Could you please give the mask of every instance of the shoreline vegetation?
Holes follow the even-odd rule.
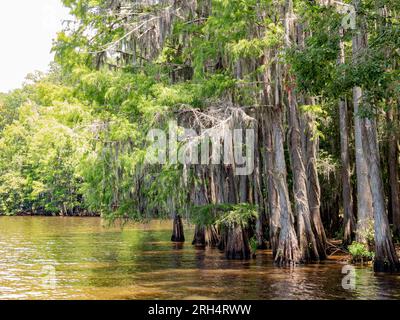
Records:
[[[276,266],[291,266],[326,261],[334,238],[342,243],[335,249],[350,251],[354,263],[372,261],[375,272],[400,273],[400,263],[396,247],[400,240],[400,207],[399,168],[400,36],[399,3],[390,1],[353,0],[347,13],[336,2],[297,0],[165,0],[116,1],[61,0],[73,17],[56,36],[53,47],[55,57],[49,72],[29,74],[23,88],[0,95],[0,214],[15,215],[22,212],[69,215],[95,212],[108,221],[135,221],[172,218],[171,242],[192,242],[195,247],[222,249],[227,259],[250,259],[258,249],[270,248]],[[188,239],[182,224],[185,219],[195,225],[194,239]]]

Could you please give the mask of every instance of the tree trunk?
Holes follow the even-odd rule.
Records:
[[[206,246],[212,247],[217,247],[220,241],[220,237],[216,228],[213,224],[212,226],[207,226],[205,229],[205,242]]]
[[[266,154],[267,162],[266,164],[267,168],[266,172],[267,172],[268,201],[269,207],[269,220],[270,244],[274,257],[276,256],[278,247],[279,240],[280,218],[281,214],[279,204],[278,191],[277,193],[278,188],[276,179],[274,175],[274,157],[273,134],[271,129],[267,127],[266,140]]]
[[[259,130],[261,126],[257,125],[255,139],[255,156],[253,178],[253,195],[254,202],[258,207],[258,211],[259,215],[256,221],[255,231],[255,235],[257,240],[257,249],[266,249],[266,244],[264,240],[264,232],[266,219],[265,214],[265,205],[263,197],[262,184],[262,167],[260,159],[260,135]],[[259,123],[263,120],[260,117],[259,112],[257,112],[255,117]]]
[[[246,230],[244,230],[242,226],[236,225],[229,228],[227,234],[227,242],[225,248],[225,254],[228,259],[250,259],[250,249],[249,242]]]
[[[353,88],[354,125],[355,135],[356,164],[357,186],[357,227],[356,238],[357,242],[368,243],[366,238],[369,225],[373,218],[373,213],[371,188],[368,176],[368,169],[363,148],[363,139],[366,139],[362,135],[363,120],[360,116],[360,112],[359,108],[362,97],[362,89],[357,86]],[[358,21],[360,28],[353,37],[353,61],[357,61],[362,48],[366,48],[366,44],[367,42],[364,22]],[[353,4],[356,10],[359,11],[360,0],[354,0]]]
[[[290,155],[293,180],[293,189],[295,209],[297,220],[297,234],[299,242],[301,261],[306,262],[315,260],[319,260],[319,256],[316,239],[313,232],[312,227],[307,190],[307,179],[306,172],[303,160],[300,132],[299,117],[296,99],[290,88],[288,93],[289,109],[289,123]]]
[[[265,119],[265,126],[264,131],[267,151],[266,155],[267,159],[266,162],[268,193],[268,197],[270,216],[270,240],[275,262],[280,265],[288,265],[295,264],[300,262],[300,257],[298,243],[295,232],[292,210],[288,192],[287,180],[287,173],[283,143],[284,137],[282,125],[283,113],[283,107],[281,103],[281,88],[280,84],[282,80],[280,73],[280,66],[276,63],[269,64],[271,60],[275,58],[269,51],[265,56],[265,60],[266,70],[264,80],[264,97],[266,106]],[[275,75],[275,86],[272,88],[272,75]]]
[[[366,119],[363,128],[363,135],[365,138],[363,141],[364,152],[368,155],[367,160],[369,171],[369,175],[373,188],[371,189],[372,193],[373,205],[375,222],[374,226],[375,236],[375,248],[374,271],[377,272],[395,272],[400,271],[400,263],[396,253],[392,238],[385,206],[384,188],[381,173],[379,151],[377,139],[377,132],[375,120]]]
[[[221,229],[220,232],[219,243],[218,241],[217,247],[219,250],[224,251],[227,243],[227,235],[228,233],[224,230],[226,229]]]
[[[274,147],[274,162],[273,173],[274,185],[277,189],[277,206],[279,209],[279,226],[277,239],[278,239],[275,258],[275,262],[280,265],[298,263],[301,259],[299,247],[294,228],[293,214],[292,213],[287,184],[287,175],[283,143],[283,133],[280,121],[274,121],[272,127]],[[278,118],[281,114],[280,112],[277,114]]]
[[[327,242],[325,230],[322,221],[320,212],[321,202],[320,204],[321,192],[317,169],[317,152],[319,141],[318,137],[315,133],[315,121],[313,116],[306,113],[303,119],[305,123],[305,127],[302,134],[305,136],[305,160],[307,164],[307,185],[309,205],[312,226],[316,241],[318,253],[321,260],[326,259],[326,252]]]
[[[217,247],[220,241],[220,238],[216,229],[214,225],[208,226],[202,226],[196,225],[195,227],[194,238],[191,244],[197,247],[203,247],[207,246],[212,247]]]
[[[347,102],[346,98],[340,98],[339,103],[339,123],[340,137],[341,159],[341,173],[342,187],[343,209],[344,213],[343,224],[343,244],[346,246],[353,242],[355,230],[355,222],[352,192],[352,187],[350,178],[351,172],[349,146],[348,116]],[[344,31],[342,27],[341,30],[339,64],[345,64],[345,58],[344,43],[342,39]]]
[[[373,213],[371,189],[368,177],[368,168],[364,154],[363,147],[362,125],[364,120],[361,119],[359,113],[359,104],[362,94],[362,89],[356,86],[353,90],[354,116],[355,137],[356,160],[357,190],[357,224],[356,241],[363,243],[367,243],[367,234],[370,223],[373,219]]]
[[[388,163],[389,183],[391,196],[390,197],[390,202],[392,214],[392,219],[394,228],[394,232],[396,235],[400,235],[400,202],[399,187],[398,158],[398,143],[397,126],[394,119],[398,115],[391,109],[387,111],[388,131],[389,129],[388,138],[389,149],[388,152]]]
[[[276,151],[274,147],[272,127],[273,119],[273,112],[272,107],[267,107],[269,106],[275,104],[274,95],[279,95],[278,84],[275,85],[275,93],[272,87],[272,66],[266,68],[264,75],[264,101],[267,106],[263,110],[261,118],[263,140],[265,144],[266,153],[263,159],[264,172],[266,173],[267,197],[269,225],[269,237],[270,245],[274,257],[276,257],[279,240],[280,218],[280,211],[276,180],[274,176],[274,154]],[[264,58],[264,63],[266,67],[270,60],[273,60],[273,55],[271,51],[266,51]],[[280,80],[277,77],[276,83]]]
[[[385,204],[385,199],[383,182],[381,174],[379,149],[378,145],[377,134],[376,120],[366,118],[359,122],[360,128],[360,134],[362,150],[366,159],[370,190],[371,191],[374,220],[375,260],[374,261],[374,271],[379,272],[396,271],[400,271],[400,264],[392,240]],[[358,22],[360,31],[353,37],[353,49],[354,61],[358,61],[358,56],[363,49],[367,48],[366,24],[365,19],[361,17]],[[357,113],[359,104],[362,100],[362,89],[356,86],[353,91],[354,96],[355,112],[355,116],[360,117]],[[360,0],[353,1],[357,16],[360,9]]]
[[[286,71],[286,77],[288,84],[287,92],[288,98],[288,114],[289,136],[289,146],[291,165],[293,180],[293,190],[295,210],[295,215],[297,218],[297,235],[299,242],[301,261],[306,262],[315,260],[319,260],[319,255],[315,236],[313,232],[309,204],[307,188],[307,178],[304,160],[300,128],[300,119],[295,90],[293,85],[293,81]],[[303,32],[302,30],[296,33],[292,0],[287,0],[285,10],[285,46],[288,48],[300,38],[300,43],[302,42]]]
[[[206,183],[206,178],[205,176],[206,172],[201,167],[197,166],[194,168],[197,179],[194,183],[193,190],[191,194],[191,200],[194,205],[199,206],[203,206],[209,203],[207,190]],[[195,227],[194,238],[191,244],[199,247],[206,247],[205,225],[196,225]]]
[[[255,229],[255,233],[257,241],[257,248],[260,249],[265,249],[267,248],[266,244],[264,240],[264,234],[265,218],[264,214],[261,210],[257,219]]]
[[[185,242],[185,240],[183,226],[182,220],[180,216],[176,214],[174,217],[173,226],[173,233],[171,239],[172,242]]]
[[[349,144],[348,125],[348,120],[347,103],[345,99],[340,99],[339,104],[339,121],[340,135],[341,157],[341,174],[342,186],[343,208],[344,212],[343,225],[343,244],[346,246],[352,243],[353,238],[354,240],[355,222],[354,213],[353,209],[352,188],[350,179],[350,175],[351,170],[350,165]]]
[[[197,247],[204,247],[206,246],[205,231],[205,227],[203,226],[196,225],[195,227],[194,238],[192,242],[192,245],[194,245]]]

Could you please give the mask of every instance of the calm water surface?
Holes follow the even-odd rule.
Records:
[[[123,228],[105,226],[99,218],[84,218],[0,217],[0,299],[369,299],[400,299],[400,275],[374,275],[370,268],[357,268],[356,290],[346,291],[341,287],[343,263],[338,256],[323,263],[297,267],[293,269],[281,269],[273,266],[270,251],[259,252],[256,259],[249,261],[227,261],[218,250],[199,250],[192,247],[189,241],[182,245],[173,244],[169,241],[171,233],[171,222],[153,222],[148,225],[130,225]],[[47,276],[54,269],[55,282],[46,282]],[[186,239],[191,239],[193,232],[189,227],[186,231]]]

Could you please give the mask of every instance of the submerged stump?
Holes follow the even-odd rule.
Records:
[[[180,215],[175,215],[173,223],[173,231],[171,239],[172,242],[185,242],[184,232],[183,227],[182,219],[181,219]]]

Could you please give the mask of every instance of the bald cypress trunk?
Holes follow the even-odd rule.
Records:
[[[357,86],[353,88],[354,125],[355,132],[354,136],[355,140],[356,160],[357,190],[357,227],[356,240],[359,242],[366,243],[367,241],[366,237],[369,225],[373,218],[372,197],[368,169],[363,148],[363,141],[365,138],[362,133],[362,128],[364,121],[360,116],[360,105],[362,101],[362,89]],[[356,21],[360,29],[355,32],[353,38],[353,61],[358,62],[358,57],[361,53],[363,48],[366,48],[367,40],[365,29],[365,23],[361,21]],[[357,11],[359,10],[360,4],[360,0],[354,0],[353,4]]]
[[[194,238],[191,244],[197,247],[206,247],[204,246],[213,247],[217,247],[220,241],[220,237],[216,228],[214,225],[208,226],[202,226],[196,225],[195,228],[194,234]]]
[[[277,210],[276,215],[279,211],[279,226],[277,229],[278,234],[273,236],[277,239],[275,253],[276,251],[275,260],[277,264],[290,264],[300,262],[301,258],[298,241],[297,240],[294,225],[293,215],[290,202],[287,183],[287,173],[284,150],[283,143],[282,114],[282,110],[281,106],[277,106],[274,111],[272,125],[273,157],[273,167],[271,168],[273,176],[273,187],[276,188],[276,197],[274,200],[278,202],[271,204]]]
[[[205,230],[205,240],[206,246],[212,247],[217,247],[220,241],[220,236],[218,232],[218,231],[214,225],[210,225],[212,226],[207,226]]]
[[[371,184],[374,187],[371,189],[372,195],[375,221],[374,228],[375,252],[374,267],[374,271],[379,272],[393,272],[400,271],[400,264],[392,239],[385,203],[383,180],[381,174],[379,152],[376,130],[376,124],[375,120],[366,119],[363,128],[363,134],[365,138],[363,141],[363,146],[367,155],[368,153],[367,159]]]
[[[306,262],[315,260],[319,260],[319,256],[316,239],[313,232],[311,218],[307,188],[307,177],[303,159],[300,134],[300,129],[297,102],[295,100],[294,94],[290,90],[288,94],[289,106],[289,121],[288,119],[290,130],[289,134],[290,140],[290,149],[291,167],[293,175],[293,190],[296,216],[297,218],[297,234],[299,241],[300,252],[302,261]]]
[[[347,245],[351,244],[354,237],[355,227],[355,220],[353,210],[352,188],[350,178],[350,161],[349,148],[348,127],[347,128],[348,119],[347,104],[346,100],[340,99],[339,104],[339,121],[340,133],[341,155],[341,173],[342,187],[343,209],[344,213],[343,224],[343,244]]]
[[[235,223],[234,225],[229,226],[224,226],[223,229],[226,237],[222,239],[224,247],[225,254],[228,259],[250,259],[250,248],[248,234],[248,230],[239,224]],[[228,199],[229,203],[238,203],[242,200],[244,200],[245,188],[243,187],[247,185],[247,181],[241,177],[237,178],[239,186],[235,185],[235,179],[232,168],[226,168],[227,172],[227,177],[225,185],[226,191],[226,196]],[[236,189],[239,187],[239,190]]]
[[[400,271],[400,264],[393,244],[385,203],[384,189],[380,164],[380,157],[377,136],[377,130],[376,119],[364,118],[360,123],[360,129],[362,149],[366,160],[368,176],[371,188],[372,201],[374,217],[374,231],[375,249],[374,270],[377,272],[387,272]],[[361,4],[360,0],[354,0],[353,3],[358,17],[359,31],[353,39],[353,53],[356,63],[358,60],[358,56],[367,48],[366,21],[359,14]],[[359,106],[362,100],[362,89],[356,86],[353,91],[355,105]]]
[[[356,86],[353,90],[354,120],[356,158],[357,191],[357,224],[356,241],[363,243],[367,243],[366,235],[367,235],[369,225],[373,218],[372,196],[370,182],[368,176],[368,168],[363,149],[363,145],[362,128],[364,120],[360,118],[359,111],[359,106],[362,95],[362,89]]]
[[[388,129],[389,130],[388,137],[388,142],[389,146],[388,151],[388,172],[389,176],[390,198],[390,203],[392,216],[392,220],[394,228],[394,232],[396,235],[400,235],[400,198],[399,189],[398,154],[398,140],[397,125],[395,119],[397,119],[397,114],[392,108],[387,111],[386,117],[387,115]]]
[[[277,182],[274,176],[274,148],[272,127],[273,119],[273,111],[271,105],[275,103],[274,95],[279,95],[278,84],[275,85],[275,88],[272,87],[272,66],[266,68],[264,75],[264,99],[266,107],[262,109],[260,118],[263,140],[265,144],[265,155],[263,158],[263,170],[266,174],[267,197],[269,230],[269,240],[273,255],[275,257],[277,253],[279,236],[280,220],[280,208],[278,203]],[[272,50],[265,52],[264,59],[264,64],[266,65],[274,58],[273,55]]]
[[[230,226],[227,230],[227,237],[225,249],[225,254],[228,259],[250,259],[250,248],[247,233],[242,226],[237,224]]]
[[[201,206],[205,205],[209,203],[207,195],[205,176],[203,171],[201,167],[197,166],[194,169],[198,180],[194,182],[194,188],[191,195],[192,203],[197,206]],[[202,225],[196,225],[195,227],[194,238],[191,244],[200,247],[204,247],[206,244],[206,236],[205,232],[206,226]]]
[[[304,128],[302,132],[305,137],[304,141],[305,149],[305,155],[307,179],[307,186],[309,206],[311,218],[312,228],[315,236],[319,257],[321,260],[326,258],[326,254],[327,240],[325,230],[322,221],[320,212],[321,202],[321,192],[317,169],[317,151],[319,143],[319,139],[316,133],[315,120],[311,114],[307,113],[303,115]]]
[[[280,211],[278,195],[278,188],[276,179],[273,173],[274,163],[274,158],[273,135],[272,128],[265,128],[266,146],[266,164],[268,197],[269,211],[269,229],[270,245],[274,256],[276,256],[278,247],[279,236],[280,222]],[[270,125],[271,121],[267,121],[268,125]],[[268,119],[270,117],[267,115]]]
[[[343,244],[346,246],[353,242],[355,231],[355,219],[354,214],[352,192],[353,192],[350,178],[351,174],[349,143],[348,117],[347,100],[342,97],[339,100],[339,121],[340,139],[341,161],[341,177],[342,187],[343,209],[344,218],[343,219]],[[345,64],[345,55],[343,37],[344,31],[342,27],[341,31],[340,45],[339,64]]]
[[[175,214],[173,222],[173,233],[171,239],[172,242],[185,242],[184,232],[182,220],[180,215],[176,214]]]
[[[194,234],[194,238],[191,244],[197,247],[203,247],[206,245],[205,232],[205,228],[204,226],[196,225],[195,228]]]
[[[256,221],[255,232],[256,237],[257,241],[257,247],[260,249],[266,249],[266,244],[264,240],[264,233],[266,221],[265,212],[266,207],[264,201],[263,197],[262,184],[262,166],[260,158],[260,146],[259,141],[260,137],[259,130],[262,125],[257,125],[255,137],[255,167],[253,175],[253,202],[258,206],[259,210],[259,215]],[[256,117],[258,124],[261,120],[258,111]]]
[[[304,262],[319,260],[319,256],[316,238],[313,231],[312,222],[307,189],[307,175],[304,161],[305,157],[303,153],[303,149],[301,136],[300,119],[296,94],[294,85],[289,72],[286,72],[287,87],[288,113],[289,137],[289,148],[293,181],[293,191],[295,210],[295,214],[297,218],[297,236],[299,240],[299,245],[301,260]],[[285,46],[288,48],[300,38],[300,43],[302,42],[303,34],[303,29],[299,26],[300,30],[296,30],[294,13],[292,0],[287,0],[285,6]]]
[[[281,86],[282,76],[280,66],[277,62],[270,64],[270,60],[275,59],[277,55],[272,50],[267,52],[264,57],[266,68],[264,75],[264,97],[266,106],[264,114],[263,128],[266,144],[266,161],[265,161],[267,176],[270,232],[270,241],[275,263],[279,265],[286,265],[295,264],[300,262],[300,255],[298,243],[294,227],[294,222],[288,190],[287,181],[287,172],[284,149],[283,115],[282,92]],[[275,81],[272,81],[273,76]]]

